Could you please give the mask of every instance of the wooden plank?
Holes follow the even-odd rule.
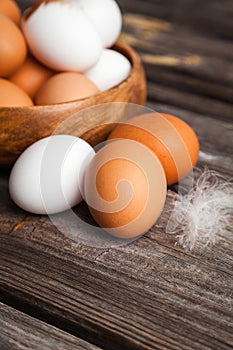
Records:
[[[115,249],[97,249],[84,247],[63,236],[51,223],[48,218],[32,215],[25,221],[26,213],[22,211],[22,221],[8,228],[8,234],[1,233],[0,256],[0,291],[1,298],[9,301],[36,317],[41,318],[64,330],[106,349],[183,349],[230,349],[232,344],[232,295],[232,269],[233,265],[231,236],[226,235],[212,250],[205,251],[198,249],[191,253],[184,252],[181,248],[174,246],[175,236],[164,234],[168,214],[162,216],[160,222],[141,239],[127,246]],[[215,120],[212,124],[208,121],[207,126],[213,125],[208,139],[211,140],[216,127],[227,136],[223,139],[216,138],[213,153],[219,150],[232,139],[227,131],[230,124]],[[5,207],[5,215],[10,216],[18,211],[7,198],[6,183],[1,207]],[[201,117],[186,114],[186,118],[192,121],[192,126],[200,130],[201,124]],[[168,193],[168,209],[172,204],[174,193]],[[88,216],[85,206],[81,210]],[[1,224],[5,221],[1,214]]]
[[[233,347],[232,269],[233,265],[232,250],[233,240],[229,227],[214,248],[204,250],[198,246],[190,253],[175,245],[176,236],[166,234],[166,227],[176,195],[173,191],[168,192],[166,207],[160,219],[149,232],[133,243],[113,249],[100,249],[83,246],[67,237],[54,226],[48,218],[29,214],[15,207],[9,198],[7,190],[7,172],[0,175],[0,299],[27,313],[69,333],[107,350],[171,349],[175,350],[227,350]],[[142,55],[149,81],[149,105],[158,111],[165,111],[181,116],[197,131],[201,144],[201,152],[198,165],[207,165],[225,175],[233,176],[232,153],[232,103],[232,43],[226,39],[232,38],[232,1],[207,0],[200,9],[194,1],[152,0],[130,2],[119,0],[125,14],[124,40],[135,47]],[[75,210],[80,216],[91,220],[86,207],[83,203]]]
[[[214,248],[204,251],[200,248],[190,253],[183,251],[179,246],[174,246],[176,238],[164,232],[168,218],[168,210],[172,205],[175,196],[174,192],[169,192],[166,210],[157,224],[145,236],[129,245],[115,249],[96,249],[82,246],[66,237],[54,227],[47,217],[31,216],[13,206],[8,197],[7,190],[7,173],[2,181],[3,196],[0,205],[4,214],[0,216],[0,222],[3,227],[0,248],[0,286],[1,296],[15,305],[23,307],[34,316],[38,315],[58,327],[81,337],[92,343],[107,349],[189,349],[230,349],[232,345],[232,269],[233,265],[232,252],[232,239],[228,232]],[[203,116],[170,106],[151,105],[155,110],[171,112],[178,115],[188,122],[198,133],[201,142],[202,152],[211,156],[210,165],[215,168],[215,157],[219,156],[217,164],[224,173],[232,175],[232,127],[230,123]],[[79,210],[87,219],[89,215],[83,203]],[[18,215],[21,221],[15,222]],[[6,216],[9,223],[4,224]]]
[[[219,58],[224,59],[227,61],[231,61],[233,56],[232,49],[232,41],[225,41],[216,37],[210,37],[204,33],[200,34],[195,28],[188,30],[178,24],[168,21],[159,19],[153,16],[146,16],[144,12],[140,13],[130,12],[123,12],[123,34],[128,33],[128,40],[130,40],[136,44],[140,45],[139,48],[149,49],[153,49],[153,44],[157,44],[154,48],[154,53],[158,50],[165,53],[173,52],[177,54],[181,54],[185,51],[191,55],[192,53],[197,52],[201,55],[208,58]]]
[[[10,350],[14,349],[21,350],[55,350],[96,350],[101,349],[80,339],[53,327],[43,322],[33,318],[6,305],[0,303],[0,346],[1,350]]]
[[[168,85],[170,84],[178,89],[185,91],[188,89],[200,95],[205,95],[226,101],[232,102],[233,90],[232,91],[233,79],[232,57],[233,48],[233,44],[215,39],[211,39],[204,36],[199,36],[195,33],[187,33],[181,28],[176,26],[172,26],[168,23],[154,20],[154,18],[129,14],[124,15],[126,24],[121,39],[125,42],[134,47],[140,53],[146,68],[147,77],[149,81],[158,82],[162,82]],[[163,74],[161,80],[161,71]]]
[[[125,349],[142,349],[146,347],[153,349],[230,349],[233,344],[231,299],[232,285],[232,244],[226,235],[214,251],[205,252],[205,260],[201,249],[191,254],[174,247],[174,237],[165,235],[164,227],[155,227],[141,239],[127,246],[115,249],[98,249],[81,247],[63,236],[47,221],[40,222],[34,218],[12,235],[1,234],[0,256],[1,296],[7,298],[14,297],[19,303],[23,302],[32,313],[37,314],[38,309],[59,328],[69,330],[90,342],[109,349]]]
[[[177,90],[186,92],[208,98],[215,99],[221,102],[233,103],[233,88],[229,86],[229,87],[223,84],[210,82],[207,80],[198,78],[197,76],[183,74],[178,70],[171,68],[167,66],[163,66],[160,64],[148,64],[144,59],[145,56],[142,55],[142,59],[144,64],[147,76],[148,81],[153,82],[159,85],[164,85]]]
[[[232,21],[233,9],[233,5],[231,0],[222,0],[221,2],[217,0],[207,0],[204,2],[198,2],[194,0],[189,1],[183,0],[176,1],[174,0],[147,0],[142,2],[141,0],[135,0],[132,2],[125,0],[118,0],[119,4],[121,5],[124,12],[142,13],[148,16],[167,20],[172,23],[175,23],[184,27],[194,29],[198,32],[225,39],[233,39],[233,25]]]
[[[198,113],[202,115],[210,115],[218,119],[227,120],[232,121],[233,109],[233,105],[229,103],[224,102],[214,99],[196,94],[191,92],[178,90],[174,87],[171,87],[164,85],[156,83],[148,83],[148,100],[154,103],[160,103],[165,104],[172,105],[176,107],[188,110],[192,112]]]
[[[159,21],[151,17],[126,13],[124,16],[124,31],[121,37],[122,40],[135,48],[140,54],[145,67],[148,83],[148,94],[149,100],[159,103],[174,105],[179,108],[189,109],[190,111],[197,112],[208,115],[212,113],[213,116],[232,120],[233,106],[232,108],[233,96],[233,72],[232,59],[233,43],[198,35],[194,32],[187,32],[183,28],[165,21]]]

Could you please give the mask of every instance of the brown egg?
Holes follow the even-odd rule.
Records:
[[[16,85],[10,81],[5,79],[0,78],[0,107],[6,107],[27,106],[31,106],[34,104],[33,103],[29,96],[20,88]]]
[[[63,72],[55,75],[48,79],[46,83],[41,87],[36,96],[35,100],[37,105],[48,105],[53,104],[62,103],[75,100],[84,98],[95,94],[99,92],[98,88],[87,78],[83,74],[74,72]]]
[[[2,14],[6,16],[12,20],[12,21],[18,25],[20,23],[21,13],[21,12],[16,2],[12,0],[0,0],[0,14]]]
[[[35,98],[36,94],[41,87],[48,79],[50,77],[54,74],[54,72],[48,68],[44,66],[32,57],[30,55],[19,68],[10,78],[10,80],[20,87],[33,99]]]
[[[124,238],[131,238],[144,233],[152,226],[160,215],[165,203],[167,186],[164,170],[158,158],[145,146],[137,142],[130,140],[115,140],[107,144],[95,155],[87,169],[84,184],[84,197],[89,207],[91,213],[96,222],[113,236]]]
[[[198,159],[199,149],[199,144],[197,136],[194,131],[189,125],[179,118],[171,115],[160,113],[152,113],[132,118],[123,124],[119,124],[112,132],[109,137],[109,139],[122,138],[131,139],[142,143],[151,149],[160,160],[164,168],[168,185],[173,184],[184,177],[187,176],[195,165]]]
[[[0,77],[9,77],[24,61],[26,57],[27,50],[25,40],[22,33],[15,23],[13,22],[7,17],[1,14],[0,15]]]

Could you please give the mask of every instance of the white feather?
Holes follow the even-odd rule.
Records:
[[[186,249],[192,250],[197,243],[205,246],[215,244],[218,238],[232,225],[233,203],[233,190],[232,181],[223,177],[223,176],[215,171],[205,169],[202,174],[198,170],[198,176],[194,176],[192,189],[187,194],[183,195],[179,195],[171,214],[166,228],[166,232],[169,233],[177,234],[177,243]]]

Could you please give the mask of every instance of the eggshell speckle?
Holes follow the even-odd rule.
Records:
[[[126,123],[118,125],[109,136],[109,139],[122,138],[131,139],[142,143],[154,152],[160,160],[164,168],[168,184],[173,184],[184,177],[187,176],[195,165],[198,159],[199,149],[199,142],[197,136],[192,128],[182,120],[174,116],[162,113],[152,113],[132,118]]]
[[[40,140],[33,144],[22,153],[14,165],[10,175],[9,184],[9,190],[12,200],[20,207],[30,212],[37,214],[54,214],[69,209],[77,204],[82,200],[80,188],[83,181],[86,166],[95,153],[91,146],[83,140],[69,135],[55,135]]]
[[[75,100],[90,96],[95,94],[99,92],[98,88],[87,78],[83,75],[79,73],[73,72],[63,72],[55,75],[48,79],[44,85],[40,89],[37,94],[35,99],[37,104],[42,105],[46,105],[66,102]]]
[[[100,150],[92,160],[87,169],[84,181],[84,197],[89,207],[90,212],[97,223],[113,236],[124,238],[131,238],[144,233],[153,225],[159,216],[163,208],[165,202],[167,186],[164,171],[160,162],[156,156],[145,146],[137,142],[130,140],[118,140],[109,143]]]
[[[86,77],[93,81],[100,91],[104,91],[109,89],[115,86],[123,81],[127,78],[129,74],[131,69],[131,65],[127,58],[118,52],[110,49],[105,49],[97,63],[91,68],[84,73]]]

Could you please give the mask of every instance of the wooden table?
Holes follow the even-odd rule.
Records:
[[[19,209],[10,201],[7,190],[8,171],[1,171],[0,184],[0,350],[29,349],[65,349],[69,350],[84,349],[126,350],[159,349],[189,350],[214,349],[218,350],[233,349],[232,307],[233,245],[232,226],[213,248],[203,249],[198,246],[191,252],[175,245],[176,237],[165,233],[167,214],[163,214],[162,225],[156,224],[147,234],[130,244],[112,249],[96,249],[82,246],[66,237],[54,227],[48,218],[29,214]],[[232,118],[233,114],[233,71],[232,67],[233,51],[233,0],[189,0],[133,0],[119,0],[124,14],[124,30],[121,39],[131,45],[139,52],[145,65],[148,81],[148,105],[158,111],[166,111],[180,116],[195,129],[200,139],[201,149],[198,167],[206,165],[226,176],[233,176],[232,152],[233,148]],[[171,206],[175,193],[170,190],[167,205]]]

